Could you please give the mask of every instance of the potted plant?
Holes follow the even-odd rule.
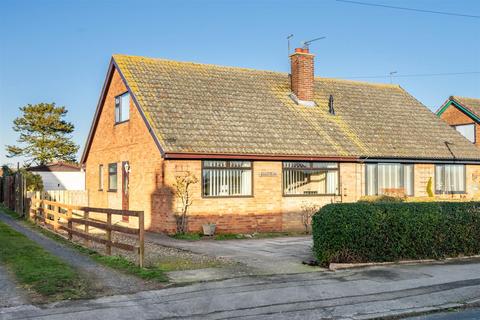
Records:
[[[216,225],[217,224],[208,222],[208,223],[202,225],[203,229],[203,234],[206,236],[213,236],[215,232],[216,226]]]

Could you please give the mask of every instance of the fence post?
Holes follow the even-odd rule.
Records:
[[[106,245],[106,253],[107,255],[111,255],[111,250],[112,232],[111,228],[112,224],[112,215],[111,213],[107,213],[107,226],[106,235],[108,243],[107,241]]]
[[[73,224],[71,220],[72,218],[72,209],[70,208],[68,208],[67,214],[67,218],[68,232],[68,239],[71,241],[73,237],[71,231],[73,228]]]
[[[88,224],[89,216],[89,212],[85,210],[84,213],[84,231],[87,235],[89,232],[89,228]],[[88,248],[90,245],[90,241],[88,239],[84,239],[84,243]]]
[[[53,224],[53,228],[56,233],[57,231],[59,226],[58,223],[60,207],[59,205],[54,205],[53,208],[53,220],[54,218]]]
[[[139,218],[138,216],[139,222],[139,265],[142,269],[144,265],[144,212],[142,211],[140,212],[139,213]]]

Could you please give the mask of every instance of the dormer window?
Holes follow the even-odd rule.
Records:
[[[130,95],[127,91],[126,93],[123,94],[115,97],[115,122],[116,124],[124,122],[129,120]]]

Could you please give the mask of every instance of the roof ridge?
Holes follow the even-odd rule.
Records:
[[[260,73],[265,73],[279,75],[283,75],[288,76],[288,72],[268,70],[258,69],[245,67],[235,66],[229,66],[216,64],[196,62],[190,61],[181,61],[169,59],[162,58],[141,56],[133,55],[117,54],[113,54],[112,56],[115,60],[115,56],[116,57],[139,58],[140,59],[161,61],[169,63],[187,64],[191,65],[211,67],[222,69],[230,69],[242,71],[246,71]],[[392,88],[400,88],[399,84],[377,83],[362,81],[338,78],[315,76],[313,79],[323,81],[321,80],[330,81],[349,82],[349,83],[383,87]]]
[[[163,58],[151,57],[140,56],[132,55],[116,54],[111,55],[113,58],[118,57],[141,58],[140,59],[161,61],[169,63],[186,64],[201,66],[230,69],[238,70],[243,71],[251,71],[261,73],[269,73],[287,75],[289,74],[287,72],[268,70],[259,69],[251,68],[236,66],[229,66],[209,63],[205,63],[190,61],[182,61]]]
[[[468,97],[464,96],[452,95],[451,97],[450,95],[450,99],[464,99],[479,100],[480,102],[480,98]]]
[[[315,77],[315,79],[321,80],[332,81],[347,82],[357,84],[386,87],[391,88],[396,88],[401,89],[400,85],[399,84],[379,83],[363,81],[347,79],[339,78],[319,77]]]

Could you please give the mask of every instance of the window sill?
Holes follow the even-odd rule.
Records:
[[[110,189],[106,191],[109,192],[116,193],[117,191],[117,189]]]
[[[286,197],[333,197],[337,196],[339,197],[342,195],[336,194],[284,194],[281,196]]]
[[[129,119],[126,120],[118,122],[115,122],[114,126],[120,125],[125,123],[129,122]]]
[[[224,198],[228,199],[235,198],[251,198],[255,197],[253,195],[237,196],[208,196],[202,195],[202,199],[220,199]]]
[[[468,193],[465,191],[453,191],[449,192],[435,192],[435,195],[465,195]]]

